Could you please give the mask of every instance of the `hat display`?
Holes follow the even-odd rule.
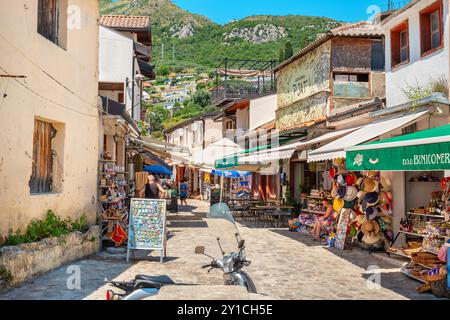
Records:
[[[384,237],[390,242],[394,240],[394,234],[392,230],[386,230],[382,233],[384,233]]]
[[[335,175],[336,177],[336,173],[337,173],[335,168],[333,167],[329,169],[329,173],[331,178],[334,179]]]
[[[356,178],[355,174],[351,173],[349,174],[348,174],[346,178],[346,182],[347,186],[353,186],[355,185],[357,181],[357,176]]]
[[[344,208],[345,202],[343,199],[335,198],[333,203],[333,207],[334,211],[338,212],[338,213]]]
[[[339,186],[345,186],[346,184],[346,177],[344,175],[340,174],[336,176],[336,181]]]
[[[380,183],[383,188],[385,191],[390,192],[392,187],[392,181],[391,183],[390,179],[386,178],[385,176],[381,176]]]
[[[378,181],[368,178],[364,178],[361,184],[361,189],[368,193],[375,192],[378,190],[379,185]]]
[[[338,187],[337,192],[337,196],[338,198],[343,199],[345,197],[347,188],[344,186],[340,186],[342,187]]]
[[[365,215],[366,213],[367,220],[374,220],[378,215],[378,211],[373,207],[367,207],[365,210]]]
[[[352,209],[355,205],[355,200],[349,201],[348,201],[344,199],[344,208],[348,209]]]
[[[363,177],[362,177],[358,179],[356,183],[356,184],[361,190],[361,185],[364,179]]]
[[[333,187],[331,191],[331,196],[332,198],[336,198],[338,196],[337,193],[337,188],[335,187]]]
[[[375,192],[370,192],[365,195],[364,199],[369,207],[377,205],[379,201],[379,194]]]
[[[356,237],[360,243],[361,242],[362,242],[364,237],[364,233],[361,231],[359,231]]]
[[[355,219],[356,226],[359,228],[364,224],[367,220],[365,215],[357,215]]]
[[[367,235],[371,233],[375,234],[379,234],[380,232],[380,226],[376,221],[372,220],[362,223],[361,230],[365,235]]]
[[[381,233],[376,234],[372,233],[368,233],[370,234],[365,234],[362,240],[365,244],[372,245],[380,241],[381,237]]]
[[[345,201],[354,201],[357,197],[358,191],[355,187],[351,186],[347,186],[346,191],[344,198]]]

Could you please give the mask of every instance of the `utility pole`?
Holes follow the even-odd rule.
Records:
[[[175,44],[173,44],[172,61],[173,60],[175,60]]]
[[[161,59],[164,59],[164,44],[163,42],[162,47]]]

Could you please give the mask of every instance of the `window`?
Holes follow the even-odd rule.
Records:
[[[442,47],[443,32],[442,13],[442,1],[440,0],[435,3],[421,11],[420,16],[421,47],[421,52],[422,56],[434,51]]]
[[[47,193],[52,192],[53,178],[53,160],[52,141],[56,134],[56,130],[51,123],[38,120],[35,120],[34,128],[33,151],[33,160],[32,175],[30,181],[30,192],[33,194]]]
[[[403,63],[407,63],[409,60],[409,39],[408,20],[395,28],[391,30],[391,63],[392,67]]]
[[[333,90],[333,96],[341,98],[360,98],[362,99],[369,98],[369,74],[365,73],[358,74],[350,73],[334,73]]]
[[[335,82],[369,82],[369,74],[350,74],[340,73],[336,73],[335,72],[334,77]]]
[[[226,122],[226,129],[229,130],[233,130],[235,129],[235,125],[234,121],[230,121]]]
[[[67,0],[38,0],[38,24],[37,29],[38,33],[50,41],[64,48],[66,44],[67,30]]]

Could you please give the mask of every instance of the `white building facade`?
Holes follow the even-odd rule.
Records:
[[[430,82],[443,79],[447,80],[449,76],[449,28],[448,11],[449,5],[447,0],[416,0],[384,21],[382,26],[385,36],[386,85],[387,106],[391,107],[405,103],[410,100],[404,91],[416,87],[426,88]]]

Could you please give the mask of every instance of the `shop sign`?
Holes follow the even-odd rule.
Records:
[[[351,151],[347,152],[347,169],[351,171],[373,170],[384,171],[405,171],[450,170],[450,142],[428,144],[389,148]]]
[[[330,89],[331,50],[331,41],[328,41],[317,48],[296,60],[279,71],[277,78],[278,109],[280,109],[313,95],[319,92]]]
[[[142,199],[132,199],[130,206],[129,232],[128,239],[127,262],[129,258],[131,250],[157,250],[161,251],[161,263],[165,254],[166,232],[166,200]]]

